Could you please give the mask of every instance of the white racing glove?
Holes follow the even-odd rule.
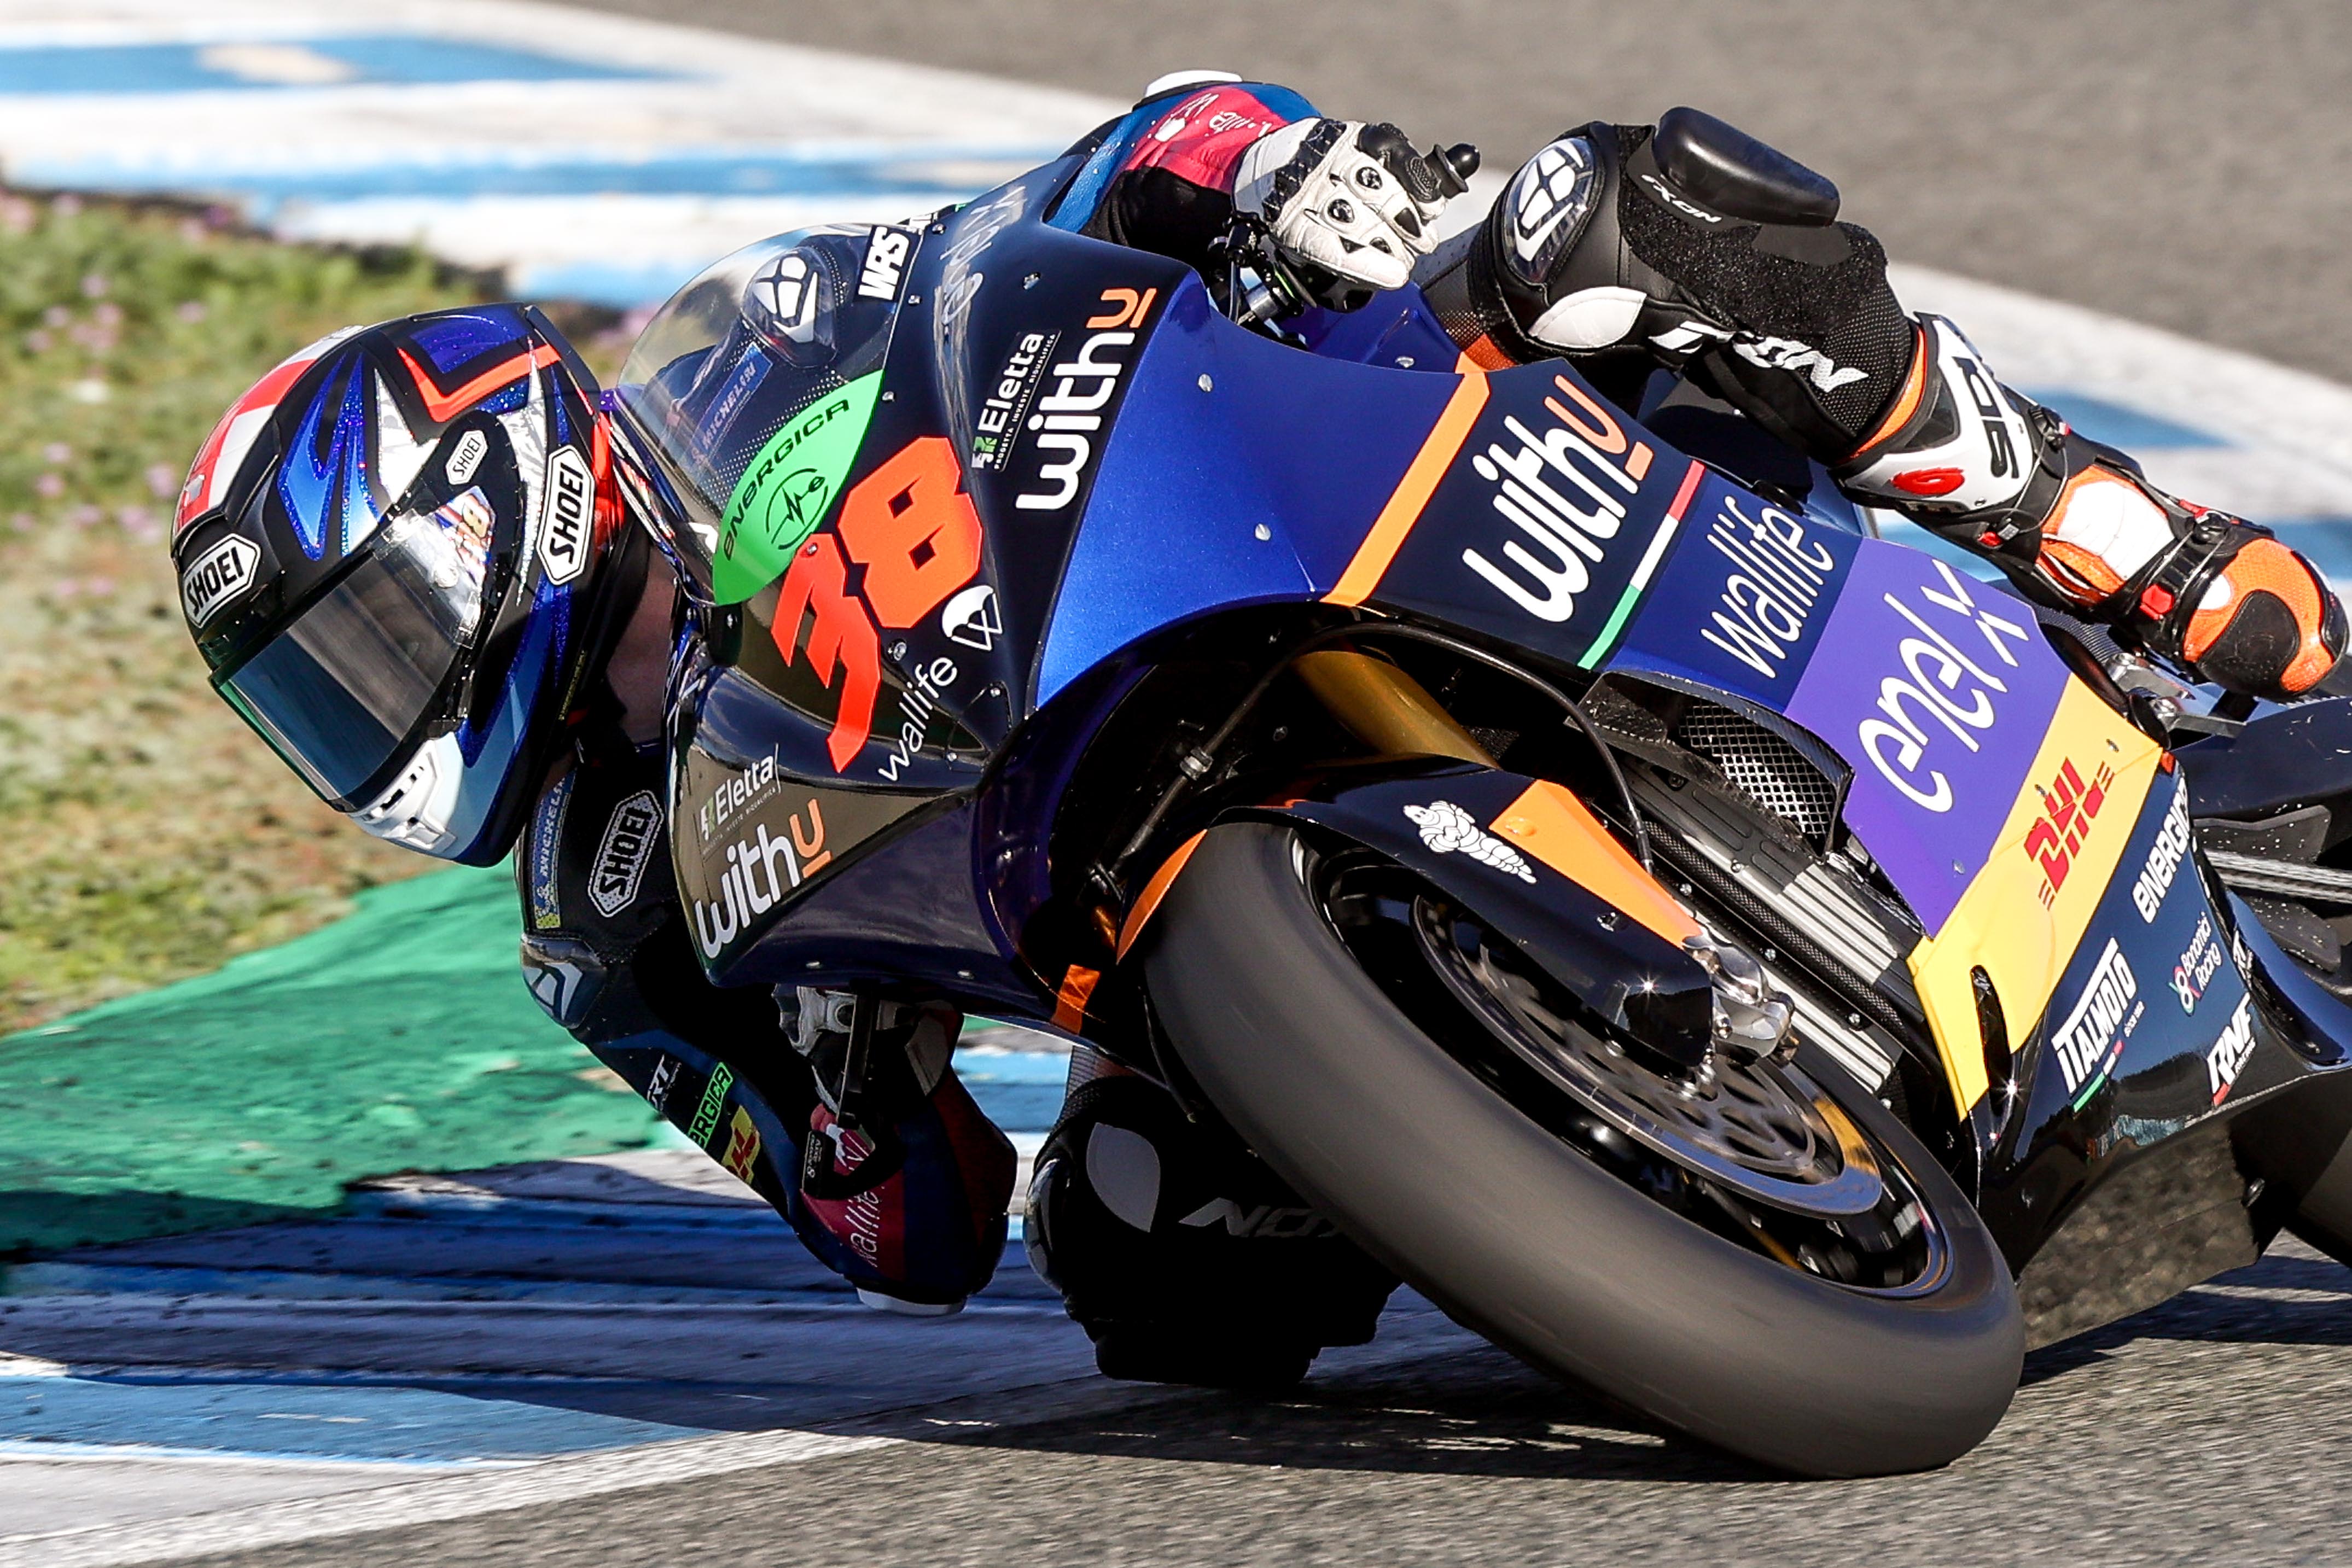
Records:
[[[1461,160],[1434,150],[1419,155],[1394,125],[1315,119],[1292,123],[1261,139],[1244,152],[1236,166],[1234,202],[1236,212],[1259,219],[1282,254],[1374,290],[1400,287],[1408,280],[1414,258],[1431,250],[1433,227],[1447,201],[1465,188],[1463,176],[1475,168],[1475,153],[1468,151],[1470,169],[1456,170]]]

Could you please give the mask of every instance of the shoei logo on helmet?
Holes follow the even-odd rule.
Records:
[[[256,570],[261,556],[258,547],[248,539],[232,535],[200,554],[181,577],[181,589],[184,612],[191,628],[201,629],[221,607],[249,591],[257,581]]]
[[[454,446],[445,470],[447,480],[453,486],[463,486],[468,484],[489,449],[488,438],[482,430],[475,429],[464,433]]]
[[[593,527],[594,481],[586,461],[574,447],[562,446],[550,456],[537,550],[548,580],[567,585],[579,576],[587,559]]]

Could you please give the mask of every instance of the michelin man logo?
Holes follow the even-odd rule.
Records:
[[[1467,811],[1452,802],[1440,800],[1423,807],[1405,806],[1402,813],[1416,825],[1426,847],[1438,853],[1462,852],[1485,864],[1532,884],[1537,879],[1526,860],[1500,840],[1484,831]]]

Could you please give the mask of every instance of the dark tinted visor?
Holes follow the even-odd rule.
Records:
[[[485,596],[489,522],[487,506],[472,514],[462,498],[438,512],[392,518],[368,555],[251,657],[215,680],[226,698],[321,796],[343,808],[365,803],[362,794],[387,766],[412,750],[426,723],[439,716],[453,676],[476,638]]]

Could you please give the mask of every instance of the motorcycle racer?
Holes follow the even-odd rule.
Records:
[[[192,473],[174,538],[188,618],[222,693],[317,789],[373,833],[441,857],[487,864],[517,842],[525,971],[541,1005],[699,1145],[786,1216],[810,1249],[881,1309],[950,1312],[989,1280],[1001,1250],[1014,1161],[948,1065],[960,1019],[950,1009],[801,988],[775,996],[709,984],[668,877],[662,711],[680,623],[676,580],[625,517],[584,370],[535,313],[492,307],[395,323],[305,350],[232,409]],[[2308,563],[2248,523],[2182,504],[1993,379],[1956,327],[1903,313],[1869,233],[1834,221],[1835,191],[1808,170],[1688,110],[1650,127],[1585,126],[1530,158],[1482,223],[1441,244],[1436,225],[1475,162],[1465,149],[1419,154],[1395,128],[1326,119],[1284,90],[1194,73],[1147,91],[1132,151],[1091,199],[1087,233],[1184,259],[1220,284],[1255,256],[1304,304],[1340,308],[1418,282],[1474,368],[1564,355],[1630,398],[1654,368],[1682,371],[1831,470],[1846,489],[1990,555],[2024,588],[2232,690],[2283,698],[2311,692],[2345,649],[2342,610]],[[1321,1347],[1364,1340],[1394,1281],[1290,1193],[1236,1138],[1079,1046],[1065,1111],[1038,1159],[1026,1226],[1031,1255],[1118,1375],[1244,1385],[1294,1378]],[[371,422],[385,437],[379,508],[323,443]],[[517,520],[569,494],[577,508],[572,551],[520,549]]]

